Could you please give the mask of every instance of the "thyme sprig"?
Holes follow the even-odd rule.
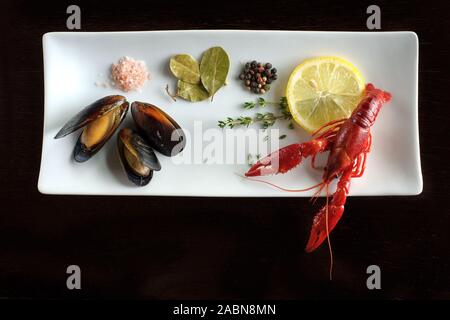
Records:
[[[233,128],[237,126],[245,126],[247,127],[254,123],[254,119],[251,117],[239,116],[241,117],[235,118],[227,117],[227,119],[223,121],[219,121],[217,125],[221,128],[230,127],[228,128]]]
[[[218,121],[218,126],[221,128],[227,128],[225,127],[233,128],[237,126],[243,126],[248,127],[252,124],[259,123],[263,129],[267,129],[275,124],[277,120],[281,119],[285,120],[289,120],[288,128],[293,129],[294,127],[292,121],[292,116],[289,110],[286,97],[282,97],[278,102],[268,101],[261,97],[260,97],[254,102],[251,101],[243,103],[243,108],[247,110],[252,109],[256,107],[265,107],[269,105],[277,106],[281,114],[275,114],[272,112],[259,112],[253,117],[245,116],[241,116],[237,118],[233,118],[229,117],[225,120],[221,121]]]
[[[243,126],[248,127],[252,124],[256,123],[260,123],[261,126],[264,130],[274,125],[275,121],[279,119],[286,119],[282,114],[277,116],[271,112],[266,112],[264,113],[256,113],[255,117],[242,116],[235,118],[228,117],[226,120],[220,121],[218,123],[219,128],[227,128],[225,127],[233,128],[239,126]]]

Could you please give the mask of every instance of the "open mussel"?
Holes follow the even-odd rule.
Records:
[[[128,128],[124,128],[119,131],[117,142],[118,150],[123,167],[130,181],[131,181],[138,186],[144,186],[149,183],[153,176],[153,171],[158,171],[162,168],[153,150],[144,138],[143,138],[136,132]]]
[[[131,112],[139,132],[142,134],[154,149],[167,156],[174,156],[184,149],[186,142],[185,134],[176,121],[163,111],[157,107],[151,104],[140,102],[133,102],[131,105]]]
[[[87,106],[66,123],[62,129],[56,134],[55,139],[61,138],[81,128],[84,128],[78,139],[74,149],[74,159],[78,162],[82,162],[86,161],[97,152],[101,149],[101,148],[108,140],[119,126],[127,114],[129,104],[124,96],[118,95],[111,95],[98,100]]]

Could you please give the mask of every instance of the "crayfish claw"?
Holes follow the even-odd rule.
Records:
[[[260,161],[259,161],[251,167],[245,174],[246,177],[262,176],[276,174],[277,172],[278,171],[274,169],[270,163],[266,164],[265,164]]]

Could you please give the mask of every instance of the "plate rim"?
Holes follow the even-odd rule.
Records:
[[[416,158],[416,170],[418,174],[418,179],[415,190],[404,194],[397,192],[393,194],[388,193],[368,195],[348,195],[354,197],[377,196],[415,196],[420,195],[423,191],[423,174],[421,166],[419,123],[419,107],[418,103],[419,87],[419,37],[415,31],[349,31],[307,30],[274,30],[266,29],[262,30],[246,29],[178,29],[174,30],[150,30],[128,31],[53,31],[47,32],[42,35],[43,68],[44,88],[44,105],[42,135],[40,164],[37,184],[37,188],[40,193],[46,195],[69,195],[82,196],[86,195],[101,196],[131,196],[172,197],[197,197],[201,198],[205,197],[212,198],[270,198],[289,197],[281,192],[280,195],[257,195],[252,196],[244,195],[213,195],[205,194],[201,195],[187,194],[182,195],[174,194],[115,194],[101,193],[51,192],[46,189],[42,181],[42,170],[44,155],[44,148],[47,109],[49,92],[48,72],[46,76],[46,61],[48,58],[48,46],[50,41],[56,36],[67,36],[74,37],[98,35],[112,35],[158,33],[162,34],[167,33],[208,33],[212,32],[225,33],[289,33],[296,34],[300,33],[307,34],[352,34],[357,35],[361,34],[368,35],[397,35],[402,34],[414,37],[413,38],[415,49],[414,75],[415,91],[413,106],[414,118],[414,139],[417,143],[413,145]]]

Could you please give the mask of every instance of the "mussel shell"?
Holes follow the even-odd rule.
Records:
[[[60,131],[56,134],[55,139],[59,139],[85,126],[89,123],[93,121],[107,113],[113,109],[122,105],[126,102],[126,97],[119,95],[111,95],[100,99],[87,106],[83,109],[66,123]]]
[[[129,105],[124,96],[118,95],[111,95],[100,99],[87,106],[66,123],[63,128],[59,131],[55,137],[55,139],[61,138],[85,126],[101,117],[106,115],[110,112],[114,112],[119,107],[118,115],[113,126],[100,142],[90,147],[85,146],[81,140],[82,133],[79,137],[74,149],[74,159],[78,162],[82,162],[86,161],[101,149],[101,148],[109,139],[120,125],[127,113]]]
[[[185,134],[177,122],[166,113],[157,107],[151,104],[140,102],[133,102],[131,105],[131,112],[139,132],[142,134],[154,149],[167,156],[174,156],[184,149],[186,142]]]
[[[117,143],[118,151],[123,168],[127,175],[129,180],[138,186],[144,186],[149,183],[153,176],[153,171],[160,171],[161,166],[156,155],[151,147],[145,139],[141,137],[138,133],[128,128],[124,128],[119,131],[117,138]],[[141,163],[149,169],[149,174],[145,176],[136,173],[131,167],[125,156],[124,151],[125,148],[132,148],[138,156]]]

